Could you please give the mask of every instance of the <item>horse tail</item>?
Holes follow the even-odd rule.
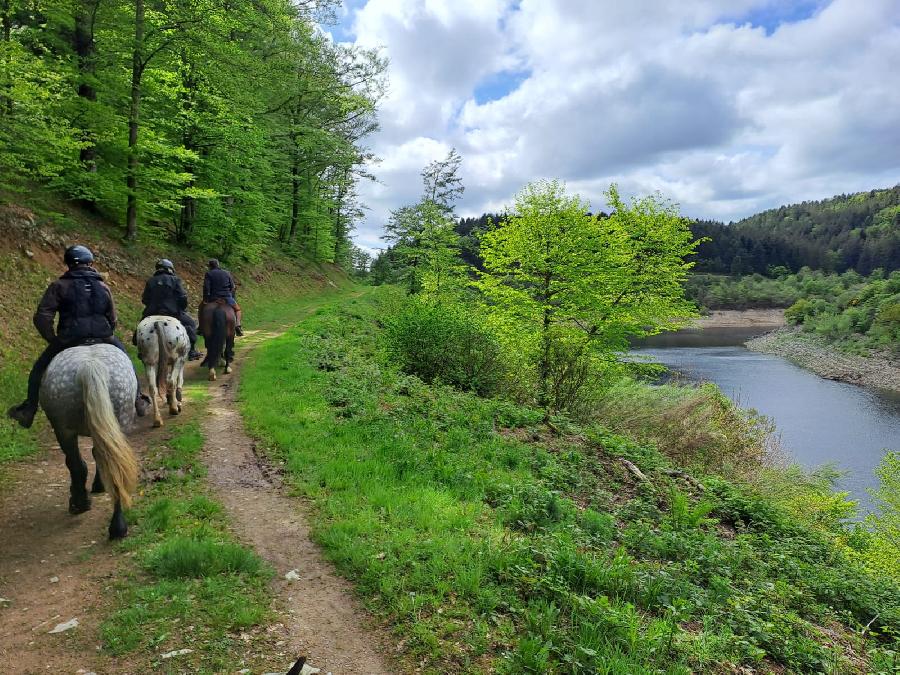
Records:
[[[165,327],[162,321],[156,321],[154,325],[158,343],[157,383],[157,387],[159,391],[167,392],[168,370],[170,357],[165,332]]]
[[[225,311],[221,305],[217,305],[214,310],[212,320],[211,335],[205,337],[207,349],[207,355],[203,364],[210,368],[216,367],[224,349],[227,335],[227,319]]]
[[[87,426],[94,443],[94,455],[104,483],[111,492],[113,498],[119,501],[124,508],[129,507],[132,501],[132,493],[137,489],[138,475],[138,463],[134,453],[121,429],[113,407],[108,388],[108,370],[102,362],[94,358],[89,358],[81,364],[77,375],[82,387]]]

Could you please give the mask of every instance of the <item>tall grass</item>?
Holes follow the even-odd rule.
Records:
[[[704,471],[744,477],[755,475],[762,467],[780,462],[781,456],[773,423],[757,413],[739,408],[714,385],[686,386],[667,384],[651,387],[631,379],[621,379],[603,391],[595,407],[596,418],[612,429],[635,439],[652,444],[678,464]]]

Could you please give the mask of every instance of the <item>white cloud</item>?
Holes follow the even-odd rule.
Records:
[[[614,180],[626,194],[657,190],[681,204],[684,214],[731,219],[784,203],[900,182],[900,94],[895,72],[900,63],[900,10],[894,0],[795,0],[700,0],[688,3],[646,0],[370,0],[353,15],[353,31],[360,46],[381,48],[390,59],[390,91],[380,111],[382,130],[372,140],[373,149],[384,161],[373,168],[381,183],[362,186],[362,195],[372,208],[357,237],[362,245],[376,248],[388,211],[418,198],[421,167],[457,146],[463,157],[462,176],[467,189],[458,211],[474,215],[503,206],[530,179],[558,177],[602,209],[602,191]],[[504,72],[524,73],[524,79],[494,100],[475,99],[478,85],[502,78]]]

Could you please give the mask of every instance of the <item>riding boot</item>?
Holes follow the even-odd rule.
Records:
[[[242,310],[236,307],[235,312],[235,334],[238,336],[242,336],[244,335],[241,324],[242,324]]]
[[[192,361],[200,359],[202,355],[196,348],[196,338],[190,341],[190,348],[188,356],[188,360]]]

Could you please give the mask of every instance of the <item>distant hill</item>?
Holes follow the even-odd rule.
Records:
[[[795,273],[803,266],[830,272],[843,272],[851,268],[866,276],[879,267],[889,272],[900,268],[900,184],[892,188],[839,196],[819,201],[809,201],[768,210],[728,225],[717,221],[698,220],[691,227],[696,236],[711,238],[699,246],[696,270],[701,272],[733,274],[766,273],[773,267],[782,266]]]
[[[707,220],[696,220],[690,226],[696,237],[710,239],[698,247],[695,271],[701,273],[743,275],[757,273],[769,275],[773,268],[782,267],[791,272],[797,272],[803,267],[839,273],[852,269],[867,277],[876,267],[888,272],[900,269],[900,184],[891,188],[838,196],[818,201],[808,201],[768,210],[730,224]],[[460,218],[455,228],[461,239],[461,257],[465,263],[480,269],[482,264],[478,247],[478,236],[503,218],[502,214],[485,214],[479,217]],[[376,283],[394,280],[396,263],[389,247],[373,262],[372,273]]]

